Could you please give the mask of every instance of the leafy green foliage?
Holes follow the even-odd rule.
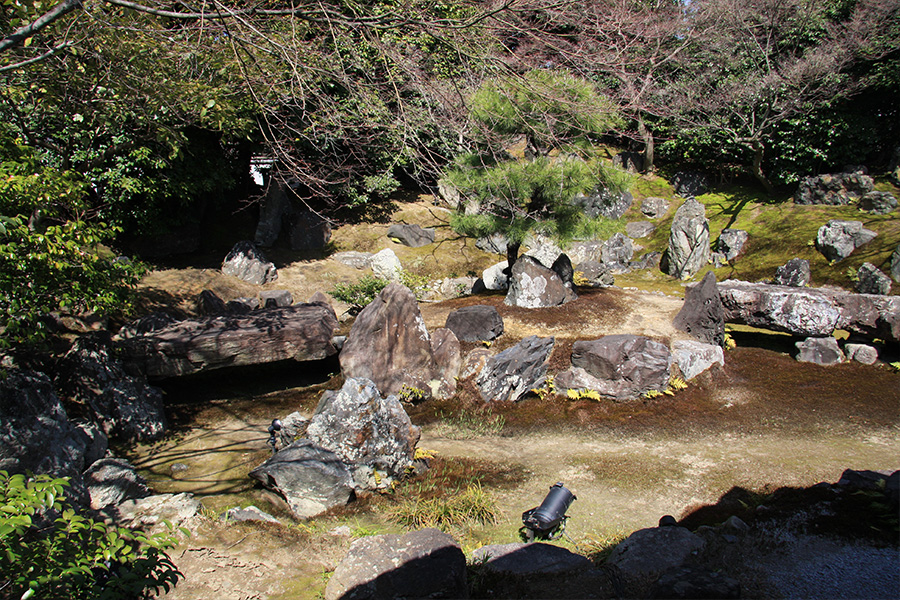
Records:
[[[94,598],[100,600],[133,599],[149,591],[168,590],[177,583],[180,573],[165,553],[176,545],[173,527],[166,532],[151,535],[121,527],[111,527],[78,514],[63,495],[69,480],[53,478],[47,475],[28,476],[0,471],[0,589],[4,598]]]
[[[334,289],[328,292],[330,295],[340,301],[350,305],[352,313],[357,313],[374,300],[374,299],[390,282],[386,279],[370,275],[365,275],[356,282],[352,283],[340,283],[335,285]]]

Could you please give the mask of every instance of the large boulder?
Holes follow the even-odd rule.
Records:
[[[624,170],[635,173],[642,172],[644,169],[644,157],[641,152],[624,151],[615,155],[612,160],[613,165]]]
[[[530,256],[524,255],[513,264],[510,286],[504,304],[528,308],[540,308],[557,306],[573,300],[577,297],[573,290],[567,287],[557,274]]]
[[[719,294],[715,274],[710,270],[699,284],[690,285],[686,288],[684,305],[675,318],[673,324],[675,328],[686,333],[703,342],[720,346],[724,346],[724,310]]]
[[[260,215],[254,239],[255,243],[268,248],[279,242],[294,250],[316,250],[324,248],[331,238],[331,224],[320,215],[296,204],[292,199],[295,195],[288,184],[272,178],[261,204]]]
[[[643,200],[641,206],[641,212],[649,218],[654,219],[662,218],[668,211],[670,206],[669,201],[663,198],[655,197],[648,197]]]
[[[396,254],[390,248],[386,248],[372,255],[369,260],[369,264],[375,276],[381,278],[394,282],[400,282],[403,270],[403,266]]]
[[[364,378],[372,381],[383,394],[400,394],[404,387],[420,391],[424,399],[436,396],[441,389],[440,368],[434,358],[431,340],[414,295],[409,289],[399,284],[393,283],[385,287],[373,301],[360,312],[355,321],[340,354],[341,368],[346,378]]]
[[[690,380],[717,364],[724,367],[724,353],[721,346],[692,340],[679,340],[674,342],[672,351],[673,361],[679,368],[685,380]]]
[[[364,537],[354,542],[329,579],[325,592],[325,600],[393,600],[399,598],[468,598],[466,562],[465,555],[451,536],[436,529],[424,529],[401,535],[390,534]]]
[[[259,481],[266,487],[283,496],[295,517],[302,519],[314,517],[334,507],[345,505],[355,497],[353,482],[350,469],[335,453],[318,446],[308,439],[300,439],[275,454],[264,463],[251,471],[248,476]]]
[[[809,284],[811,277],[811,271],[809,261],[804,259],[794,258],[788,261],[785,265],[777,268],[773,283],[776,285],[781,285],[795,287],[804,287]]]
[[[509,276],[507,275],[508,265],[508,261],[503,261],[484,269],[482,276],[482,282],[486,290],[497,291],[507,289],[509,285]]]
[[[571,261],[567,254],[561,253],[551,265],[551,269],[560,279],[565,286],[570,289],[574,289],[574,269]]]
[[[61,362],[57,385],[62,394],[87,408],[91,420],[99,426],[108,438],[120,442],[152,441],[159,438],[166,432],[167,426],[161,389],[148,385],[144,379],[127,374],[122,364],[111,356],[112,351],[108,336],[99,334],[79,337]]]
[[[872,178],[861,172],[857,171],[808,177],[802,180],[794,196],[794,203],[804,205],[846,205],[873,190],[874,184]]]
[[[517,401],[533,389],[540,386],[547,372],[547,362],[555,342],[553,337],[544,338],[529,336],[518,343],[489,359],[476,378],[476,384],[483,400],[487,402],[496,401]]]
[[[614,285],[614,276],[609,266],[597,261],[588,261],[578,264],[575,270],[576,276],[582,281],[581,285],[585,285],[596,288],[609,287]]]
[[[718,241],[717,248],[724,256],[726,260],[731,261],[735,259],[742,251],[750,236],[747,231],[727,228],[722,230]]]
[[[634,221],[626,224],[626,234],[629,238],[636,239],[647,237],[655,231],[656,227],[654,224],[648,221]]]
[[[435,239],[435,230],[432,228],[424,228],[415,224],[392,224],[389,228],[387,233],[388,237],[397,242],[407,246],[415,248],[425,246],[434,243]]]
[[[856,288],[859,293],[866,294],[889,295],[891,288],[891,279],[876,267],[870,263],[866,262],[861,265],[857,272],[858,279]]]
[[[346,251],[333,254],[330,258],[340,263],[360,270],[369,268],[373,254],[372,253],[353,251]]]
[[[234,367],[288,360],[303,361],[321,360],[337,353],[331,339],[339,323],[332,307],[316,303],[265,309],[246,314],[234,314],[181,321],[138,335],[133,327],[118,335],[117,349],[127,370],[143,373],[150,378],[166,378],[226,367]]]
[[[862,197],[859,202],[860,209],[873,214],[888,214],[892,212],[897,208],[898,204],[896,197],[892,194],[888,192],[872,191]]]
[[[526,577],[530,576],[551,575],[576,572],[590,568],[592,564],[589,559],[559,546],[545,543],[528,543],[517,542],[501,545],[490,545],[479,548],[473,553],[473,561],[483,565],[484,570],[496,574]]]
[[[588,195],[580,194],[573,199],[573,204],[581,208],[584,214],[590,218],[596,218],[600,216],[615,220],[621,218],[631,205],[634,197],[628,192],[614,192],[605,188],[598,188]]]
[[[236,244],[226,257],[221,268],[223,274],[233,276],[255,285],[262,285],[277,279],[277,271],[273,263],[269,262],[252,241],[241,241]]]
[[[830,220],[818,230],[815,242],[816,248],[830,261],[839,261],[847,257],[856,249],[874,239],[878,235],[874,231],[864,228],[861,221]]]
[[[539,263],[545,267],[550,268],[563,252],[562,248],[552,239],[543,235],[535,235],[527,237],[525,244],[530,248],[523,255],[536,259]]]
[[[456,392],[457,380],[462,364],[462,355],[460,343],[453,331],[447,328],[438,328],[432,333],[431,338],[432,351],[437,368],[436,378],[440,383],[435,393],[433,390],[433,395],[440,398],[451,398]]]
[[[845,356],[839,347],[836,339],[832,337],[811,337],[804,340],[796,342],[799,353],[797,360],[801,362],[809,362],[821,365],[832,365],[844,362]]]
[[[705,207],[694,199],[689,199],[677,210],[671,228],[668,248],[664,256],[662,265],[664,272],[677,278],[684,279],[690,278],[708,263],[710,255],[709,232],[709,224],[706,218]]]
[[[670,375],[671,357],[669,350],[665,345],[643,336],[623,334],[606,336],[597,340],[574,342],[572,354],[572,368],[559,374],[554,381],[558,391],[588,389],[596,391],[603,396],[618,401],[633,400],[650,391],[661,391],[667,388]]]
[[[879,338],[890,341],[900,341],[900,297],[850,293],[832,289],[818,288],[798,288],[729,280],[718,284],[719,292],[725,311],[725,322],[738,323],[802,336],[821,337],[832,335],[835,329],[843,329],[868,338]]]
[[[287,230],[288,247],[292,250],[322,250],[327,246],[331,239],[332,234],[331,223],[317,212],[306,210],[295,210],[287,218],[284,226]]]
[[[621,233],[617,233],[604,243],[602,253],[602,262],[610,268],[615,273],[622,273],[626,272],[630,269],[629,265],[634,255],[634,247],[631,238]]]
[[[475,243],[476,247],[481,250],[488,253],[497,254],[505,256],[507,254],[508,244],[508,238],[504,235],[499,233],[495,233],[488,236],[478,238]]]
[[[65,410],[53,389],[50,379],[42,373],[14,369],[9,371],[6,377],[0,378],[0,469],[9,473],[22,473],[47,474],[57,477],[70,477],[70,487],[67,496],[76,502],[85,505],[89,502],[81,473],[87,465],[84,459],[87,441],[82,433],[70,423]]]
[[[461,307],[447,315],[445,327],[453,332],[459,341],[466,342],[489,341],[498,338],[504,332],[503,320],[496,308],[492,306],[480,305]]]
[[[325,391],[306,431],[307,437],[319,447],[334,453],[345,463],[351,466],[357,487],[363,488],[367,487],[365,483],[374,470],[397,480],[412,463],[420,432],[419,428],[412,425],[397,396],[391,395],[384,399],[371,381],[359,378],[346,380],[340,391]],[[362,467],[362,472],[356,473]]]
[[[144,479],[137,472],[134,466],[123,459],[113,458],[103,458],[92,464],[83,474],[90,498],[91,509],[101,510],[110,506],[116,506],[127,500],[142,498],[149,496],[150,492]]]
[[[704,548],[705,544],[704,539],[683,527],[670,526],[637,530],[615,547],[607,560],[606,564],[617,567],[626,581],[652,581],[668,570],[681,566]]]

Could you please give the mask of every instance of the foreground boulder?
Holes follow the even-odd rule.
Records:
[[[633,400],[650,391],[662,391],[667,388],[670,375],[671,357],[669,350],[665,345],[644,336],[625,334],[608,336],[592,341],[578,341],[573,344],[572,367],[555,378],[556,389],[564,393],[568,390],[594,390],[602,396],[618,401]]]
[[[344,559],[338,564],[325,589],[325,600],[393,600],[399,598],[468,598],[465,554],[451,536],[436,529],[424,529],[403,535],[380,535],[363,537],[353,543]]]
[[[816,248],[830,261],[839,261],[847,257],[856,249],[874,239],[878,235],[874,231],[864,228],[861,221],[830,220],[818,230],[815,242]]]
[[[385,487],[390,483],[388,478],[397,479],[412,465],[416,445],[420,437],[420,429],[412,424],[399,399],[393,395],[383,398],[373,383],[369,379],[347,379],[340,391],[325,391],[306,431],[306,435],[314,444],[337,455],[342,461],[350,466],[356,487],[362,488],[375,487],[367,485],[369,478],[379,479],[384,476],[382,483]]]
[[[652,581],[668,570],[681,566],[705,546],[704,539],[681,526],[668,526],[637,530],[614,548],[607,561],[608,565],[617,567],[625,579],[633,582]]]
[[[684,305],[674,319],[673,324],[676,329],[687,333],[699,340],[708,344],[724,345],[724,309],[719,294],[715,274],[710,270],[699,284],[690,285],[686,288]]]
[[[435,361],[432,342],[414,295],[409,289],[395,282],[385,287],[373,301],[360,312],[355,321],[340,354],[341,370],[347,378],[364,378],[372,381],[383,394],[400,394],[404,388],[415,391],[424,399],[442,395],[440,390],[448,388],[443,385],[442,375],[449,376]]]
[[[561,574],[590,568],[593,563],[587,558],[561,547],[545,543],[517,543],[484,546],[473,552],[473,560],[483,565],[484,570],[499,574],[521,576]]]
[[[226,257],[221,268],[223,274],[233,276],[255,285],[263,285],[277,279],[277,271],[273,263],[269,262],[252,241],[241,241],[236,244]]]
[[[676,212],[671,228],[668,248],[663,258],[662,267],[664,272],[679,279],[686,279],[691,277],[708,263],[710,255],[709,223],[706,218],[705,207],[693,198],[685,202]]]
[[[166,378],[226,367],[268,363],[286,360],[305,361],[321,360],[337,353],[332,343],[332,336],[339,322],[332,307],[317,303],[265,309],[242,315],[236,314],[181,321],[156,329],[144,335],[133,335],[119,340],[117,345],[124,364],[129,370],[140,372],[151,378]]]
[[[506,305],[528,308],[540,308],[558,306],[573,300],[577,297],[574,291],[565,285],[562,279],[551,269],[544,266],[537,260],[524,254],[513,265],[509,290],[504,301]]]
[[[488,401],[517,401],[533,389],[541,385],[547,372],[547,362],[555,342],[553,337],[544,338],[529,336],[516,345],[501,352],[487,361],[486,365],[481,369],[476,379],[476,384],[483,400]]]
[[[719,292],[725,311],[725,322],[744,324],[776,331],[782,331],[802,336],[821,337],[831,336],[836,329],[843,329],[870,339],[877,338],[892,341],[900,341],[900,297],[850,293],[838,290],[819,288],[797,288],[730,280],[718,284]]]

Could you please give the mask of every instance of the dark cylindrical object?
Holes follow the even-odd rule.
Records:
[[[558,526],[564,518],[567,510],[576,497],[561,483],[554,484],[540,506],[523,513],[523,524],[529,529],[544,534],[552,531]]]

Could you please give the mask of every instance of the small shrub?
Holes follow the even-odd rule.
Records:
[[[481,524],[492,524],[498,521],[500,514],[494,499],[479,483],[468,485],[465,491],[455,490],[445,496],[428,499],[414,498],[405,500],[388,512],[392,521],[410,529],[434,527],[444,530],[454,527],[463,527]]]
[[[567,397],[572,400],[588,399],[600,402],[602,399],[601,395],[596,390],[586,389],[569,389],[567,392]]]
[[[349,305],[351,314],[356,314],[373,301],[376,296],[390,283],[387,279],[376,277],[372,275],[365,275],[354,283],[339,283],[328,293],[334,298]]]

